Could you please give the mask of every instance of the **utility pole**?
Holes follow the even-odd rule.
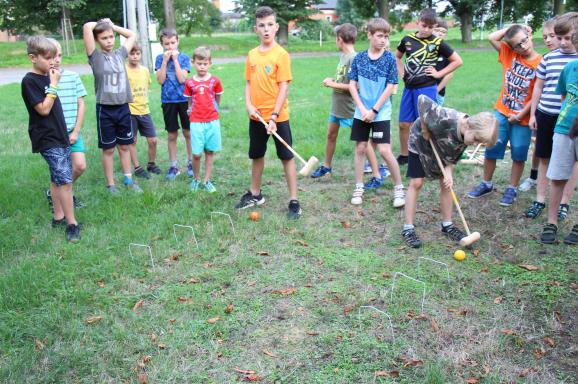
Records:
[[[152,62],[150,45],[149,32],[148,28],[149,24],[148,0],[137,0],[138,22],[138,27],[139,31],[138,36],[142,52],[143,65],[152,70],[153,63]]]
[[[173,0],[163,0],[164,7],[165,19],[166,28],[171,28],[176,29],[176,21],[175,16],[174,5]]]

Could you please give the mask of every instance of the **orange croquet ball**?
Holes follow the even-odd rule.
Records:
[[[259,212],[255,211],[252,211],[249,216],[250,220],[254,221],[258,221],[260,219],[260,215]]]

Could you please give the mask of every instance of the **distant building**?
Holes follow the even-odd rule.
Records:
[[[18,40],[18,36],[14,35],[13,35],[9,32],[5,30],[0,30],[0,42],[14,42]]]
[[[336,10],[336,6],[337,0],[324,0],[323,2],[312,7],[318,12],[310,16],[311,19],[316,20],[324,20],[331,23],[337,23],[338,17]]]

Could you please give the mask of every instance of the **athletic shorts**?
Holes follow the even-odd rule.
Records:
[[[404,88],[400,104],[399,122],[407,122],[412,123],[419,117],[418,106],[418,98],[421,94],[428,96],[431,100],[435,101],[437,98],[437,85],[427,86],[429,87],[417,88]]]
[[[179,103],[163,103],[162,105],[163,115],[165,126],[166,131],[171,132],[178,131],[181,126],[182,129],[189,130],[189,117],[187,112],[188,108],[188,102],[181,102]],[[179,119],[180,121],[180,127],[179,124]]]
[[[410,151],[409,150],[408,161],[408,165],[406,173],[406,177],[411,178],[426,178],[425,172],[421,163],[419,155]]]
[[[535,114],[537,125],[535,148],[535,153],[537,157],[547,159],[551,157],[552,151],[552,141],[555,127],[558,115],[554,115],[543,112],[538,109]]]
[[[51,182],[58,186],[69,184],[71,184],[73,180],[72,173],[72,163],[70,153],[70,147],[66,147],[64,148],[50,148],[41,152],[41,154],[48,164],[51,178]]]
[[[71,152],[76,153],[82,153],[86,152],[86,147],[85,149],[84,141],[82,137],[83,136],[79,134],[75,143],[70,145],[70,148]],[[70,131],[68,134],[70,135]]]
[[[436,102],[439,106],[443,106],[445,100],[445,96],[443,96],[438,93],[435,100]]]
[[[190,122],[190,129],[192,152],[195,155],[199,155],[206,151],[213,152],[217,152],[221,150],[221,141],[220,122],[218,119],[208,122]]]
[[[485,157],[489,159],[503,159],[508,141],[510,143],[512,160],[521,162],[525,162],[527,159],[528,151],[531,141],[531,131],[529,127],[524,125],[509,123],[506,116],[499,112],[495,111],[495,116],[498,122],[498,136],[497,143],[492,147],[485,149]]]
[[[335,115],[331,114],[330,114],[328,119],[329,123],[337,123],[341,129],[342,127],[346,127],[350,128],[352,126],[353,120],[352,118],[344,118],[336,117]]]
[[[134,137],[132,133],[130,112],[128,104],[118,105],[108,105],[96,104],[97,118],[98,146],[102,149],[107,149],[114,148],[117,144],[122,145],[129,145],[134,143]]]
[[[547,172],[547,178],[551,180],[567,180],[571,177],[574,165],[578,160],[578,139],[572,139],[567,135],[556,133],[554,133],[553,140],[552,156],[551,157]]]
[[[250,141],[249,154],[249,159],[256,159],[264,157],[267,149],[267,142],[272,135],[267,134],[266,128],[261,122],[250,119],[249,130]],[[282,122],[277,122],[277,134],[291,146],[292,146],[292,138],[289,120]],[[273,136],[276,148],[277,156],[281,160],[290,160],[295,156],[280,142]]]
[[[390,122],[389,120],[367,123],[358,119],[354,119],[351,131],[350,141],[367,142],[371,136],[372,142],[376,144],[390,144]]]
[[[145,115],[131,115],[132,129],[133,135],[136,139],[138,132],[141,136],[149,138],[150,137],[157,137],[155,126],[149,113]]]

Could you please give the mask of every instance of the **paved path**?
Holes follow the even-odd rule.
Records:
[[[13,83],[19,83],[26,73],[29,72],[29,68],[23,67],[16,68],[0,68],[0,85],[3,85]],[[298,52],[290,54],[292,58],[315,57],[337,56],[339,52]],[[65,67],[81,75],[92,73],[90,66],[87,64],[70,64]],[[246,57],[232,57],[228,58],[213,58],[213,64],[241,63],[246,61]]]

